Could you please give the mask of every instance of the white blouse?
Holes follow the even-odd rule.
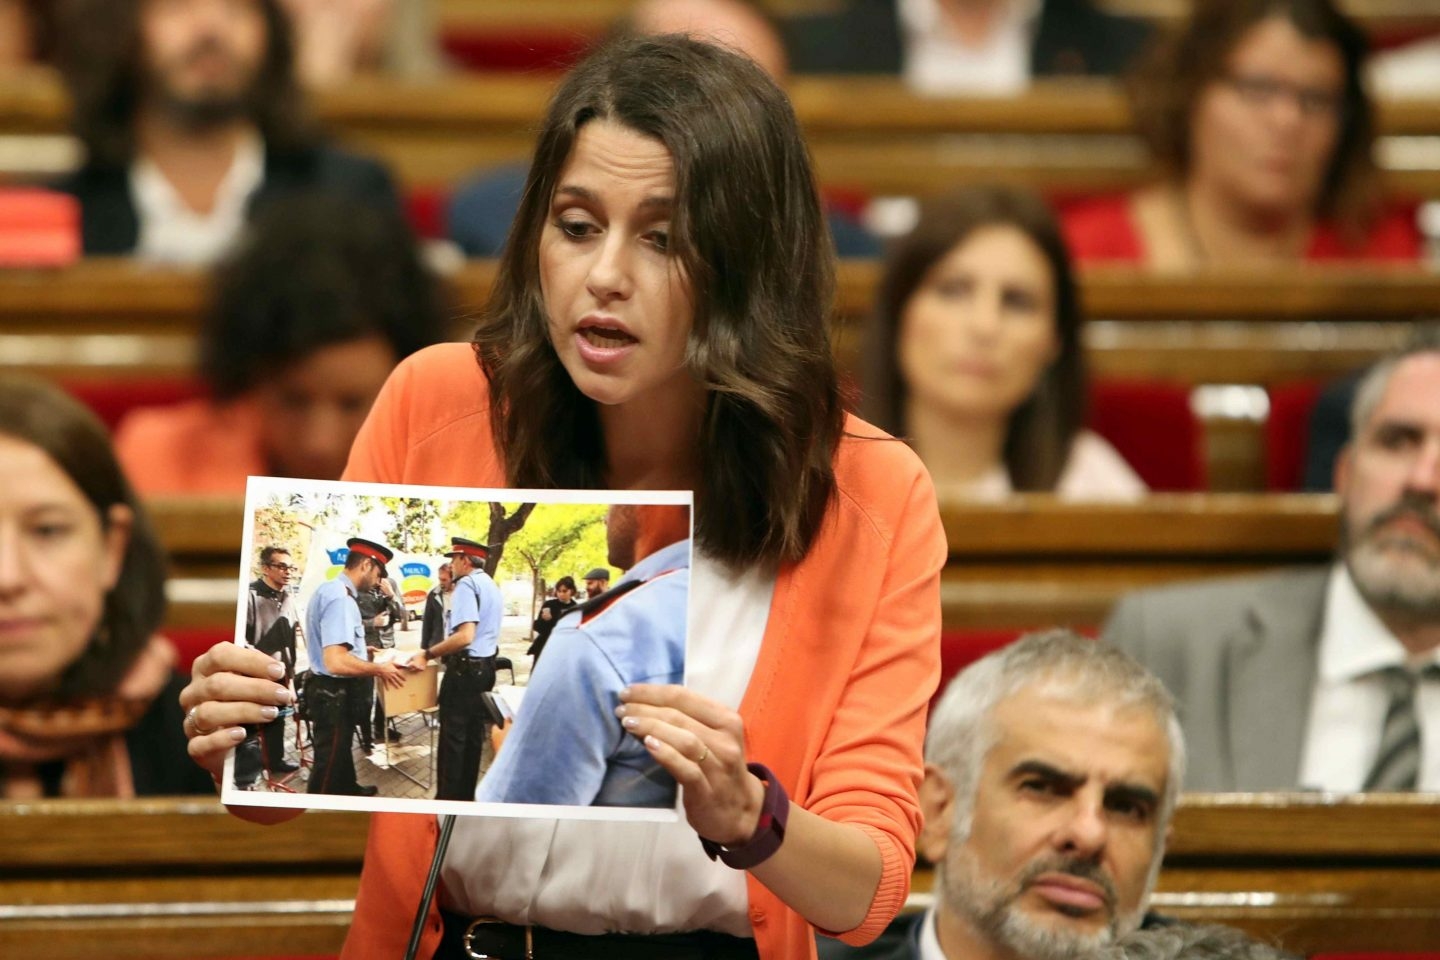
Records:
[[[1053,493],[1061,500],[1076,501],[1130,501],[1142,499],[1149,490],[1144,482],[1113,447],[1101,437],[1089,431],[1082,431],[1074,438],[1069,456]],[[987,503],[1003,501],[1015,492],[1002,462],[973,483],[944,492]]]
[[[697,835],[683,818],[679,822],[659,824],[462,817],[458,819],[442,872],[441,905],[466,916],[494,916],[511,923],[528,923],[582,934],[625,933],[668,933],[706,929],[751,938],[746,873],[708,859]],[[686,672],[687,686],[732,708],[738,708],[753,672],[768,618],[775,582],[774,570],[751,569],[739,575],[697,551],[692,566]]]

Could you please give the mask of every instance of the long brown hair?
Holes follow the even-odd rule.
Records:
[[[57,0],[64,3],[56,31],[57,60],[73,102],[71,126],[78,139],[85,145],[89,164],[104,166],[128,165],[135,153],[134,121],[142,100],[144,85],[140,14],[143,0]],[[314,135],[294,71],[294,46],[290,22],[276,0],[256,0],[267,24],[266,55],[250,95],[250,112],[268,148],[285,150],[304,146]]]
[[[1191,151],[1191,120],[1202,92],[1225,75],[1230,54],[1248,31],[1270,17],[1284,18],[1305,38],[1332,43],[1343,60],[1345,77],[1336,147],[1323,181],[1314,213],[1323,218],[1335,218],[1351,240],[1356,239],[1374,215],[1380,195],[1379,176],[1373,156],[1375,133],[1374,110],[1362,83],[1368,46],[1364,33],[1328,0],[1197,0],[1190,20],[1150,48],[1126,81],[1136,123],[1157,161],[1175,178],[1188,175]]]
[[[1061,349],[1030,395],[1009,417],[1002,456],[1014,489],[1021,491],[1053,491],[1068,459],[1071,446],[1085,419],[1085,373],[1081,334],[1084,318],[1068,252],[1055,219],[1039,196],[1017,187],[980,185],[964,188],[924,204],[916,229],[895,243],[885,263],[874,317],[866,332],[863,414],[876,425],[899,436],[906,435],[905,413],[908,391],[898,363],[898,345],[904,309],[934,265],[981,228],[999,225],[1018,229],[1041,251],[1050,268],[1054,286],[1055,332]]]
[[[732,564],[799,560],[816,534],[834,490],[833,459],[842,430],[843,408],[826,325],[833,292],[833,255],[806,150],[788,99],[762,70],[746,59],[715,46],[679,37],[622,38],[602,47],[567,75],[548,108],[497,282],[473,343],[490,385],[492,422],[511,482],[519,486],[597,488],[605,483],[606,465],[596,406],[574,386],[550,343],[539,279],[538,247],[558,178],[584,123],[611,120],[666,145],[674,163],[677,205],[671,227],[671,251],[691,287],[695,313],[686,355],[690,374],[707,389],[706,408],[694,451],[701,465],[696,542],[711,555]]]
[[[121,503],[133,512],[134,520],[116,587],[106,595],[100,625],[85,651],[63,674],[56,695],[64,700],[112,692],[163,621],[165,609],[165,558],[143,508],[119,466],[103,425],[86,407],[48,383],[25,376],[0,373],[0,433],[39,447],[71,478],[97,512],[103,529],[109,523],[110,507]]]

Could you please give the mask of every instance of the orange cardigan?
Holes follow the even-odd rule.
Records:
[[[841,938],[856,945],[873,939],[898,912],[907,896],[920,817],[918,799],[926,709],[939,677],[939,575],[948,551],[929,477],[909,447],[851,417],[835,461],[838,491],[833,508],[804,560],[780,569],[760,652],[740,708],[747,734],[747,756],[774,770],[794,801],[812,813],[860,828],[873,838],[882,856],[882,876],[865,920]],[[490,435],[487,385],[468,344],[445,344],[422,351],[400,365],[385,386],[353,448],[344,479],[449,486],[505,486],[505,475]],[[342,956],[346,960],[389,960],[403,954],[413,913],[438,834],[434,816],[379,814],[373,816],[355,916]],[[769,960],[814,957],[810,924],[750,876],[750,916],[760,956]],[[432,910],[419,956],[431,957],[440,940],[439,910]]]
[[[116,453],[133,487],[142,496],[177,494],[192,495],[244,495],[247,476],[269,474],[261,446],[259,413],[249,401],[241,400],[219,407],[207,399],[196,399],[169,406],[134,409],[119,425],[115,439]]]

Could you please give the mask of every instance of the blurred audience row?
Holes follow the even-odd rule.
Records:
[[[1166,162],[1167,179],[1126,196],[1073,204],[1057,219],[1036,196],[1006,187],[970,188],[925,204],[917,226],[892,244],[870,327],[861,407],[870,419],[913,442],[946,494],[998,500],[1012,491],[1050,491],[1078,499],[1134,499],[1146,490],[1140,475],[1087,425],[1083,318],[1070,259],[1124,259],[1170,268],[1337,258],[1414,259],[1420,247],[1412,219],[1378,204],[1371,109],[1360,79],[1365,39],[1327,0],[1231,0],[1199,7],[1190,26],[1157,46],[1133,85],[1142,123]],[[136,412],[119,428],[119,453],[144,493],[239,493],[247,473],[337,477],[351,439],[391,366],[410,352],[444,337],[449,315],[404,223],[394,186],[379,163],[338,150],[308,121],[298,81],[294,23],[281,0],[68,1],[87,15],[61,46],[87,163],[60,186],[79,201],[85,252],[204,266],[222,260],[199,349],[207,396],[169,410]],[[787,69],[771,23],[739,0],[667,0],[637,5],[628,28],[650,32],[688,31],[745,47],[776,75]],[[471,253],[497,254],[518,200],[522,171],[502,169],[459,194],[452,223]],[[844,217],[834,215],[836,241],[846,248]]]
[[[875,74],[900,76],[916,92],[939,95],[1016,93],[1038,77],[1120,76],[1142,52],[1155,31],[1151,21],[1113,14],[1092,0],[842,0],[818,6],[747,0],[635,0],[633,17],[638,21],[657,15],[662,6],[684,11],[678,16],[727,17],[741,25],[735,41],[745,47],[752,40],[764,51],[755,57],[768,67],[790,61],[798,74]],[[378,74],[401,79],[431,79],[452,66],[443,49],[455,46],[466,65],[484,69],[512,67],[512,56],[491,63],[467,50],[466,34],[479,33],[479,50],[505,43],[506,23],[461,27],[442,25],[443,0],[281,0],[296,29],[298,73],[310,89],[337,87],[357,75]],[[52,60],[58,24],[85,12],[74,0],[0,0],[0,68]],[[1382,94],[1427,94],[1440,90],[1440,70],[1433,57],[1440,39],[1421,27],[1389,38],[1370,66],[1371,82]],[[513,41],[518,46],[529,40],[536,53],[524,66],[555,69],[568,59],[553,56],[553,49],[575,57],[590,40],[572,24],[554,24],[552,44],[534,44],[536,27],[518,32]]]
[[[1167,270],[1216,265],[1259,265],[1307,260],[1416,261],[1424,252],[1415,206],[1382,196],[1375,158],[1375,110],[1364,86],[1367,39],[1329,0],[1237,0],[1200,4],[1184,27],[1144,45],[1144,29],[1122,29],[1078,0],[1050,0],[1042,4],[908,2],[882,2],[846,6],[842,14],[786,22],[835,41],[816,45],[837,59],[826,69],[889,69],[846,51],[881,57],[890,38],[907,51],[902,36],[962,37],[1015,7],[1029,11],[1013,26],[1036,45],[1022,72],[1116,72],[1126,63],[1136,123],[1155,157],[1158,180],[1123,195],[1058,199],[1066,238],[1080,261],[1130,262]],[[424,6],[360,0],[64,0],[64,28],[37,32],[54,50],[73,100],[73,128],[85,150],[83,166],[58,186],[79,201],[83,252],[186,264],[211,264],[233,244],[246,217],[296,190],[325,189],[402,209],[393,181],[380,163],[342,151],[326,139],[308,110],[302,80],[321,70],[309,63],[337,57],[310,53],[317,36],[365,50],[407,32],[384,25]],[[647,0],[616,28],[654,33],[684,31],[741,48],[780,79],[788,73],[786,45],[775,22],[740,0]],[[497,257],[519,198],[523,171],[513,166],[479,172],[450,195],[445,228],[464,254]],[[845,256],[878,256],[880,243],[854,217],[837,208],[830,213],[837,250]],[[922,73],[942,77],[965,72],[947,46]],[[807,56],[792,37],[797,62]],[[330,18],[347,26],[318,28]]]

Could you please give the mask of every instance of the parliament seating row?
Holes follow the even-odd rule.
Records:
[[[1106,81],[1043,83],[1015,98],[924,98],[908,92],[897,80],[885,78],[798,77],[788,86],[822,183],[829,188],[860,191],[864,195],[926,195],[969,181],[1004,179],[1060,196],[1128,189],[1151,172],[1151,163],[1132,129],[1128,108],[1117,85]],[[316,114],[341,142],[385,159],[406,189],[443,190],[482,170],[527,159],[555,77],[543,73],[464,75],[424,84],[364,78],[316,98]],[[0,82],[0,176],[51,177],[79,163],[79,153],[66,134],[67,101],[54,74],[40,69]],[[1390,192],[1401,198],[1440,197],[1440,161],[1433,139],[1440,127],[1440,99],[1405,99],[1380,103],[1377,157]]]
[[[287,824],[265,827],[239,821],[213,800],[0,802],[0,835],[8,838],[0,867],[0,956],[91,960],[99,943],[114,960],[334,955],[352,917],[367,824],[361,813],[313,812]],[[1400,951],[1435,960],[1440,919],[1440,797],[1419,795],[1330,796],[1277,794],[1241,795],[1192,794],[1182,797],[1153,905],[1158,911],[1184,920],[1230,923],[1300,953],[1338,955]],[[933,888],[930,872],[922,866],[915,874],[911,907],[923,907]]]
[[[1091,322],[1085,337],[1093,374],[1101,378],[1158,380],[1190,385],[1225,383],[1273,384],[1338,376],[1357,368],[1402,341],[1414,321],[1440,319],[1440,275],[1420,269],[1300,268],[1260,272],[1215,271],[1194,275],[1156,275],[1132,268],[1092,267],[1080,272],[1081,293]],[[125,260],[91,259],[60,270],[3,270],[0,279],[0,367],[27,367],[68,379],[99,374],[121,376],[188,373],[194,360],[194,337],[203,307],[207,278],[201,273],[152,268]],[[835,343],[842,368],[857,369],[866,321],[872,310],[882,265],[873,261],[843,261],[837,276]],[[455,313],[453,336],[465,338],[494,281],[496,261],[473,260],[448,276]]]
[[[1134,589],[1188,579],[1237,575],[1264,569],[1329,563],[1339,530],[1336,497],[1316,494],[1269,495],[1161,494],[1134,504],[1073,504],[1042,495],[1025,495],[996,506],[947,502],[940,508],[950,550],[941,583],[945,678],[1024,629],[1063,625],[1094,632],[1120,595]],[[166,631],[181,644],[184,663],[214,642],[232,636],[240,584],[248,577],[240,556],[243,504],[229,499],[174,498],[153,500],[148,507],[171,558],[171,609]]]
[[[574,61],[634,5],[635,0],[531,0],[524,4],[495,0],[438,0],[438,22],[443,46],[450,59],[473,70],[555,70]],[[1423,0],[1342,0],[1341,5],[1370,35],[1373,44],[1387,46],[1426,35],[1440,29],[1440,14]],[[1164,24],[1182,17],[1192,4],[1186,0],[1099,0],[1098,6],[1125,15]],[[761,7],[781,19],[835,7],[841,0],[761,0]]]
[[[1091,425],[1117,446],[1157,490],[1294,489],[1299,478],[1306,418],[1320,383],[1348,374],[1402,341],[1415,320],[1440,316],[1440,277],[1420,270],[1288,270],[1265,275],[1226,273],[1160,278],[1133,269],[1095,268],[1082,272],[1082,292],[1093,318],[1085,336],[1093,387]],[[0,271],[0,368],[28,369],[60,379],[86,399],[113,425],[129,407],[191,396],[200,390],[191,373],[206,281],[201,274],[152,269],[121,260],[89,260],[59,271]],[[880,269],[873,261],[846,261],[839,270],[835,338],[838,359],[852,385],[858,381],[863,337]],[[1213,384],[1253,384],[1268,388],[1274,417],[1267,421],[1262,413],[1191,412],[1189,388]],[[463,339],[494,278],[494,261],[471,261],[450,276],[456,318],[451,335]]]

